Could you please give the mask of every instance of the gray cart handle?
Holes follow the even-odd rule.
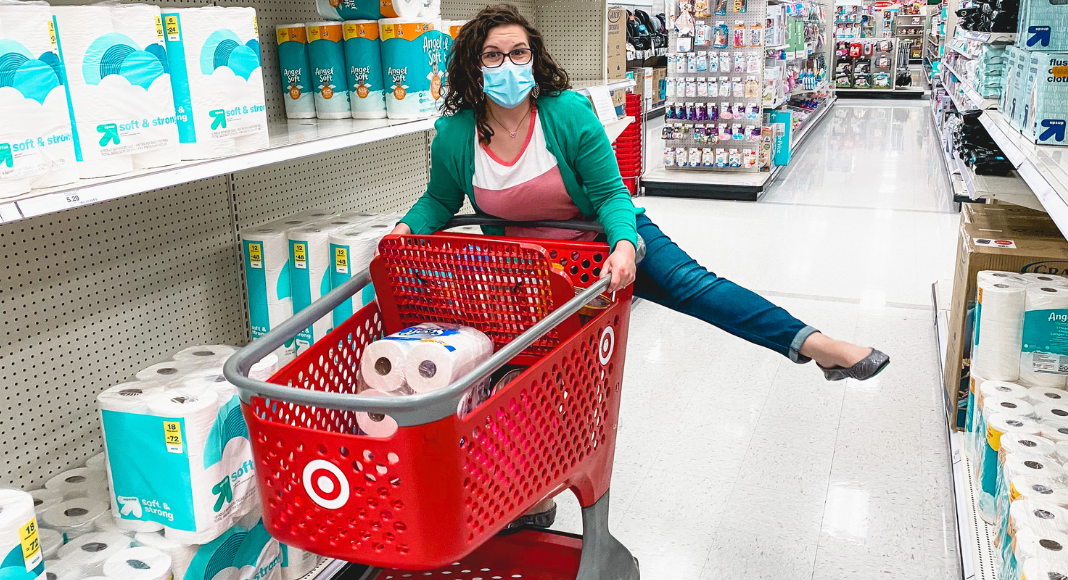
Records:
[[[312,390],[275,384],[249,378],[248,373],[253,364],[270,354],[349,298],[357,294],[371,281],[369,269],[365,269],[278,326],[239,350],[226,361],[223,372],[227,380],[240,390],[241,399],[248,404],[255,395],[268,399],[326,408],[390,415],[401,427],[430,423],[456,413],[460,402],[469,387],[501,368],[554,328],[607,290],[611,278],[602,278],[521,334],[467,374],[443,389],[428,393],[397,397],[376,397]],[[442,229],[471,225],[543,227],[552,227],[586,231],[603,231],[599,223],[580,221],[550,221],[516,222],[472,215],[454,217]],[[640,262],[645,253],[644,241],[639,236],[635,262]]]

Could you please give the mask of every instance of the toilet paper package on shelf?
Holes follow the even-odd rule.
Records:
[[[352,117],[358,119],[386,118],[385,90],[383,75],[380,34],[378,22],[374,20],[352,20],[343,23],[344,51]]]
[[[144,47],[155,56],[160,64],[164,63],[165,45],[160,7],[148,4],[136,3],[109,3],[115,30],[127,35],[136,45]],[[152,103],[152,110],[156,117],[148,119],[148,124],[157,129],[158,134],[166,137],[166,144],[158,149],[133,155],[133,166],[135,170],[154,168],[177,164],[182,160],[172,90],[162,91],[152,96],[160,98],[160,102]],[[169,73],[165,73],[167,88],[171,89]]]
[[[101,572],[105,561],[116,554],[130,547],[133,540],[128,536],[104,532],[92,532],[71,540],[60,548],[58,553],[60,559],[74,562],[95,573]]]
[[[301,311],[330,291],[330,272],[331,256],[329,240],[331,228],[323,224],[315,223],[295,228],[288,231],[289,258],[291,266],[290,273],[294,314]],[[333,327],[332,318],[328,313],[296,336],[296,353],[300,353],[325,336]]]
[[[1026,292],[1020,363],[1020,380],[1023,385],[1046,387],[1064,387],[1068,378],[1068,288],[1050,285],[1029,286]]]
[[[201,345],[186,348],[179,351],[172,356],[173,360],[180,361],[187,360],[222,365],[232,355],[236,352],[237,348],[227,345]]]
[[[47,480],[44,488],[62,493],[68,499],[79,497],[87,497],[90,489],[102,487],[106,487],[106,472],[84,467],[65,471]]]
[[[46,528],[38,527],[38,535],[43,556],[47,560],[56,558],[60,547],[64,546],[64,540],[62,534],[54,530]]]
[[[29,494],[20,490],[0,488],[0,553],[3,557],[0,561],[0,577],[24,580],[39,580],[44,578],[45,568],[43,551],[40,544],[39,531],[32,498]]]
[[[87,498],[76,498],[66,500],[43,511],[40,522],[42,526],[50,528],[64,535],[69,542],[78,537],[93,532],[95,520],[107,511],[108,507],[106,503],[99,500]]]
[[[135,534],[133,540],[138,544],[156,549],[171,557],[171,570],[175,580],[181,580],[184,576],[197,551],[200,546],[193,544],[183,544],[166,537],[162,532],[144,532]]]
[[[75,182],[78,178],[66,93],[57,45],[52,35],[52,17],[50,7],[45,2],[18,2],[0,1],[0,59],[9,78],[0,88],[0,110],[4,111],[5,122],[0,125],[0,199],[28,192],[32,188],[51,187]]]
[[[103,576],[107,578],[130,580],[167,580],[171,578],[172,558],[165,553],[149,546],[128,547],[109,557],[104,563],[102,567]]]
[[[251,329],[253,340],[260,337],[293,315],[293,310],[287,229],[275,224],[269,224],[241,232],[248,304]],[[280,350],[280,361],[283,365],[295,357],[294,340],[289,340]]]
[[[312,89],[317,117],[321,119],[334,119],[351,118],[351,110],[349,98],[343,39],[343,30],[340,22],[328,22],[307,23],[308,50],[311,75]]]
[[[316,0],[316,7],[319,14],[325,19],[337,21],[360,19],[369,19],[376,20],[384,17],[381,8],[388,0],[336,0],[336,6],[334,1],[328,0]]]
[[[280,544],[281,556],[281,576],[282,580],[298,580],[308,574],[320,563],[321,559],[319,555],[296,548]]]
[[[1027,283],[1006,279],[980,279],[978,283],[972,366],[979,374],[988,380],[1017,381],[1020,376],[1020,348],[1023,326],[1023,316]]]
[[[239,525],[233,526],[213,541],[199,547],[188,568],[183,579],[175,576],[175,580],[217,580],[221,578],[233,578],[263,580],[282,580],[282,557],[279,543],[269,535],[261,521],[249,528]]]
[[[168,539],[185,544],[203,544],[219,536],[258,502],[248,432],[241,414],[239,397],[226,389],[175,387],[151,394],[136,407],[115,406],[111,401],[98,398],[111,479],[112,509],[120,525],[129,522],[162,526]]]
[[[157,32],[158,8],[150,6],[128,7],[104,3],[86,6],[52,6],[53,22],[65,79],[79,176],[83,178],[102,177],[124,173],[133,170],[135,156],[173,147],[176,121],[166,49]],[[137,39],[126,33],[128,28]],[[170,160],[164,154],[162,163]]]
[[[392,18],[434,20],[441,19],[441,11],[440,0],[381,0],[381,9],[382,17],[387,19]]]
[[[392,119],[406,119],[426,117],[437,113],[443,98],[443,87],[448,57],[451,47],[451,38],[440,30],[440,21],[435,19],[403,18],[387,18],[379,21],[384,78],[386,89],[385,99],[388,117]]]
[[[290,119],[315,118],[316,114],[311,81],[312,76],[309,62],[307,33],[303,23],[276,25],[276,37],[278,46],[279,74],[286,115]]]
[[[387,222],[377,220],[331,232],[329,240],[332,260],[330,266],[331,288],[337,288],[354,275],[364,270],[369,266],[379,241],[393,229]],[[353,313],[374,300],[374,288],[370,284],[365,286],[361,293],[342,302],[332,313],[332,321],[335,328],[351,317]]]
[[[262,149],[269,145],[259,40],[255,9],[243,7],[210,7],[178,9],[167,8],[163,12],[167,52],[173,76],[174,96],[183,159],[190,160],[214,158]]]
[[[74,562],[58,560],[48,560],[45,564],[47,580],[83,580],[88,577],[89,572],[82,566]]]
[[[441,20],[442,31],[445,32],[454,42],[460,30],[467,22],[463,20]]]
[[[63,493],[57,490],[52,490],[45,488],[40,488],[29,492],[33,500],[35,511],[38,513],[42,512],[52,506],[62,502],[65,498]]]

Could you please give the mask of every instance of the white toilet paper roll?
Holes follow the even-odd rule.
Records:
[[[407,385],[405,377],[407,356],[421,338],[428,336],[418,327],[413,327],[383,338],[368,345],[361,358],[360,365],[361,377],[370,388],[383,393],[395,391]]]
[[[219,397],[213,390],[205,390],[201,392],[192,392],[187,389],[178,388],[156,394],[149,398],[148,405],[150,413],[160,417],[185,419],[186,437],[190,442],[186,445],[189,456],[198,456],[203,453],[203,445],[197,445],[195,441],[202,441],[206,439],[217,416]]]
[[[398,429],[398,425],[394,419],[388,415],[375,413],[357,412],[356,415],[357,423],[362,434],[372,437],[384,438],[391,437]],[[376,397],[390,396],[384,393],[371,389],[360,392],[361,395]]]
[[[182,360],[180,361],[166,361],[152,365],[138,372],[135,376],[138,381],[173,381],[193,372],[200,369],[205,368],[207,363],[191,360]]]
[[[225,400],[232,396],[237,396],[238,392],[237,388],[227,381],[222,372],[222,367],[212,367],[199,370],[189,374],[182,378],[180,383],[180,388],[190,390],[194,392],[200,392],[204,390],[213,390],[220,396],[220,400]]]
[[[1006,398],[1012,399],[1029,400],[1030,392],[1027,387],[1024,387],[1017,384],[1005,381],[986,380],[977,386],[976,399],[979,408],[982,408],[984,401],[987,397]]]
[[[65,535],[68,542],[80,536],[91,532],[94,528],[94,522],[99,516],[107,511],[108,507],[105,503],[98,500],[86,498],[77,498],[66,500],[47,509],[41,515],[41,525],[55,530]]]
[[[1003,414],[1008,416],[1027,417],[1033,417],[1035,414],[1035,407],[1029,403],[1021,399],[1014,399],[987,397],[984,401],[983,412],[985,418],[995,413]]]
[[[1068,536],[1064,532],[1063,528],[1052,529],[1045,521],[1040,524],[1036,524],[1036,528],[1018,526],[1013,545],[1013,552],[1018,563],[1033,558],[1064,559],[1064,554],[1068,549]]]
[[[972,365],[980,375],[990,380],[1015,381],[1020,377],[1019,355],[1023,326],[1023,315],[1026,292],[1026,284],[1019,282],[1004,280],[992,283],[985,280],[978,286],[977,311],[976,342],[972,355]]]
[[[91,571],[77,562],[58,560],[49,560],[45,562],[46,574],[45,580],[83,580],[90,577]]]
[[[320,557],[316,554],[288,546],[283,544],[281,548],[283,555],[282,580],[298,580],[305,576],[318,565]]]
[[[55,558],[60,548],[64,543],[62,534],[54,530],[46,528],[38,527],[38,534],[43,556],[47,560]]]
[[[267,381],[281,368],[279,364],[278,357],[274,353],[270,353],[252,366],[249,371],[248,376],[253,379],[263,381]]]
[[[1027,282],[1029,286],[1047,286],[1068,287],[1068,278],[1062,276],[1050,274],[1030,273],[1024,273],[1022,274],[1012,274],[1021,278]]]
[[[1011,481],[1020,475],[1028,475],[1058,480],[1063,480],[1066,472],[1056,457],[1045,457],[1021,455],[1008,457],[1003,464],[1004,477]]]
[[[1068,286],[1029,286],[1026,291],[1024,319],[1020,360],[1020,383],[1031,386],[1064,387],[1068,378],[1068,345],[1062,345],[1064,333],[1068,328]]]
[[[1045,402],[1063,404],[1068,403],[1068,391],[1050,387],[1032,387],[1028,389],[1027,400],[1033,404],[1036,404]]]
[[[147,398],[153,394],[163,392],[166,382],[158,380],[148,380],[123,383],[110,388],[97,395],[97,403],[101,410],[142,414],[147,411]]]
[[[178,543],[168,538],[161,533],[139,533],[134,536],[134,540],[142,545],[154,548],[169,555],[172,560],[171,569],[175,580],[183,579],[191,561],[196,554],[199,546]]]
[[[1062,441],[1068,441],[1068,421],[1044,421],[1041,425],[1040,435],[1056,443]]]
[[[0,550],[5,556],[5,562],[16,565],[15,570],[5,570],[5,576],[16,578],[32,578],[43,571],[43,557],[40,552],[28,553],[22,548],[23,532],[28,528],[34,528],[35,515],[32,496],[20,490],[8,489],[0,489]],[[13,557],[19,558],[14,562],[7,562],[6,560]]]
[[[63,493],[66,498],[79,497],[86,497],[88,490],[92,488],[107,487],[107,477],[105,472],[81,467],[65,471],[49,479],[45,484],[46,489],[54,490]]]
[[[1068,578],[1068,562],[1063,559],[1048,558],[1042,557],[1033,557],[1026,560],[1019,564],[1019,569],[1021,573],[1020,580],[1030,580],[1034,579],[1043,580],[1057,580],[1061,578]]]
[[[1031,499],[1041,502],[1054,504],[1064,508],[1068,503],[1068,487],[1064,483],[1048,477],[1041,477],[1030,474],[1022,474],[1010,479],[1009,496],[1012,502],[1022,499]]]
[[[409,386],[417,393],[426,393],[444,388],[493,355],[493,341],[483,333],[470,327],[444,329],[432,339],[419,341],[408,354],[405,373]]]
[[[125,535],[103,532],[91,532],[78,537],[59,548],[59,557],[64,560],[70,560],[82,563],[89,568],[102,566],[105,560],[131,546],[131,538]]]
[[[119,519],[112,516],[110,518],[119,529],[128,533],[151,532],[160,531],[164,529],[162,525],[156,522],[124,519]]]
[[[86,467],[95,470],[103,471],[106,470],[107,461],[105,452],[101,452],[90,457],[86,460]]]
[[[1060,441],[1055,444],[1056,450],[1056,455],[1057,459],[1063,463],[1068,464],[1068,441]]]
[[[103,532],[122,535],[132,537],[135,532],[123,528],[119,526],[110,508],[105,513],[98,517],[94,522],[94,530],[98,532]],[[110,498],[108,502],[110,506]]]
[[[52,490],[45,488],[34,490],[29,492],[33,499],[35,510],[38,514],[51,507],[61,502],[65,499],[63,493],[57,490]]]
[[[1010,510],[1010,530],[1017,535],[1022,529],[1034,532],[1063,532],[1068,529],[1068,510],[1061,507],[1051,502],[1029,499],[1021,499],[1012,503]]]
[[[135,580],[165,580],[171,576],[172,559],[169,555],[155,548],[144,546],[125,549],[107,559],[104,563],[103,570],[105,576],[112,579]]]
[[[1068,420],[1068,404],[1048,403],[1039,403],[1034,406],[1034,415],[1038,420],[1043,422],[1048,421],[1064,421]]]
[[[173,359],[177,361],[184,360],[190,360],[202,362],[213,365],[217,364],[221,365],[237,350],[235,347],[227,345],[205,345],[189,347],[181,350],[174,354]]]
[[[1028,434],[1007,433],[1000,438],[999,460],[1003,463],[1014,457],[1038,458],[1051,458],[1055,456],[1056,450],[1053,442],[1038,435]]]

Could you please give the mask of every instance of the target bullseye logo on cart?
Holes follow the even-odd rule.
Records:
[[[599,342],[598,349],[599,360],[602,365],[606,365],[613,355],[615,339],[613,327],[608,326],[603,329]]]
[[[313,460],[306,466],[303,472],[303,486],[310,497],[316,504],[325,509],[337,509],[343,506],[349,498],[350,492],[349,484],[340,468],[327,460]]]

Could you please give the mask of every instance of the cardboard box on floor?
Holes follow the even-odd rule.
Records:
[[[950,425],[962,430],[969,385],[969,363],[971,336],[971,317],[974,309],[977,273],[986,269],[1024,273],[1031,272],[1068,275],[1068,243],[1052,223],[1049,218],[1038,213],[1019,212],[1014,210],[993,209],[989,206],[966,204],[962,213],[955,268],[949,326],[947,334],[947,353],[943,368]]]
[[[657,107],[663,104],[666,99],[664,83],[667,75],[666,67],[654,67],[653,71],[652,94],[652,107]]]

